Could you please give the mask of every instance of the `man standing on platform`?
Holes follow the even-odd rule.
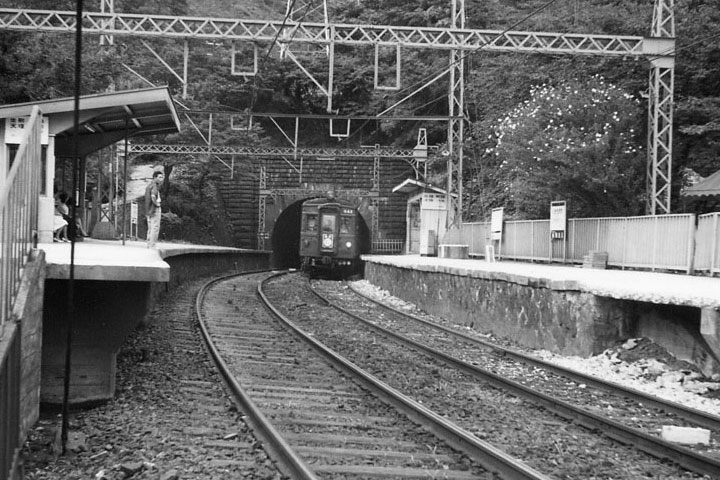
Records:
[[[155,248],[159,234],[161,221],[161,201],[159,189],[159,185],[164,181],[164,173],[156,170],[153,174],[153,181],[146,186],[145,195],[145,209],[148,227],[147,234],[147,248]]]

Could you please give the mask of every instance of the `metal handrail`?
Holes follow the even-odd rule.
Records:
[[[383,239],[379,240],[373,240],[371,249],[372,253],[379,254],[384,253],[389,254],[402,253],[404,246],[404,239]]]
[[[0,187],[0,334],[6,322],[10,319],[15,298],[19,288],[23,270],[31,252],[37,243],[41,158],[41,113],[37,105],[32,111],[29,121],[25,123],[25,131],[5,182]]]

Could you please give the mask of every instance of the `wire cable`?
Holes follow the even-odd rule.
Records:
[[[549,0],[549,1],[513,24],[507,27],[495,36],[491,41],[465,53],[457,60],[449,64],[448,69],[453,67],[467,58],[480,52],[498,39],[502,37],[516,27],[542,12],[558,1],[559,0]],[[438,74],[439,70],[437,70],[427,75],[413,84],[400,90],[393,92],[393,95],[399,95],[405,92],[413,89],[418,85],[422,84],[433,78]]]
[[[257,99],[258,81],[260,77],[260,72],[263,68],[269,56],[277,42],[280,35],[284,30],[290,18],[290,15],[293,10],[297,0],[293,0],[286,12],[281,25],[273,39],[266,53],[261,62],[257,72],[253,77],[251,101],[247,111],[251,114]],[[248,122],[247,132],[249,131],[252,122]],[[306,9],[305,15],[307,13]]]
[[[475,49],[465,53],[456,60],[450,63],[445,73],[449,72],[451,68],[463,61],[467,58],[472,56],[483,50],[486,46],[492,43],[506,34],[514,28],[542,12],[559,0],[550,0],[524,17],[503,30],[498,34],[489,42]],[[439,75],[436,71],[427,75],[420,80],[409,86],[392,93],[396,96],[411,90],[417,86],[425,83],[429,80]],[[351,134],[341,141],[344,143],[354,137],[370,120],[367,120],[362,124]],[[377,109],[375,114],[377,115]]]

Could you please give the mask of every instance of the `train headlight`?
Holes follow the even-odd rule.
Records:
[[[352,243],[351,241],[347,241],[346,244],[346,248],[350,249],[352,247]]]

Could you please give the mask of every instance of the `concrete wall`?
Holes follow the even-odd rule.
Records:
[[[115,358],[118,350],[127,337],[142,320],[151,305],[150,282],[138,282],[86,280],[75,280],[72,319],[72,365],[70,379],[70,400],[74,405],[89,404],[113,397],[115,386]],[[69,282],[65,280],[47,279],[45,289],[43,323],[44,334],[42,348],[42,381],[41,402],[48,404],[61,404],[63,399],[67,329],[69,324],[67,303]]]
[[[511,338],[515,341],[532,348],[540,348],[569,355],[591,355],[601,352],[618,339],[629,336],[634,328],[633,313],[628,301],[612,299],[576,291],[554,290],[539,286],[515,284],[507,281],[482,279],[459,275],[421,271],[367,262],[364,277],[373,284],[397,296],[415,304],[429,313],[453,319],[457,322],[483,332],[491,332],[499,336]]]
[[[217,274],[258,270],[266,270],[271,268],[271,251],[246,250],[246,251],[215,253],[189,253],[161,252],[164,261],[170,265],[170,280],[166,283],[152,283],[151,288],[151,304],[147,310],[143,323],[147,321],[147,315],[159,296],[187,280]]]
[[[646,337],[663,346],[677,358],[695,365],[708,376],[720,371],[720,362],[700,329],[701,309],[696,307],[671,305],[610,298],[579,291],[548,287],[548,283],[519,276],[516,282],[494,278],[484,279],[459,274],[431,272],[371,262],[366,262],[365,277],[368,281],[398,297],[415,304],[429,313],[453,320],[459,324],[507,338],[527,347],[547,350],[566,355],[590,356],[598,354],[622,340],[637,337]]]
[[[163,283],[99,280],[75,280],[74,285],[74,297],[72,317],[72,355],[69,400],[74,406],[97,404],[113,398],[115,389],[116,356],[123,343],[132,331],[146,320],[158,297],[171,288],[189,279],[225,272],[267,269],[269,262],[269,252],[217,252],[190,253],[181,250],[180,255],[166,254],[164,259],[170,266],[170,282]],[[67,295],[69,281],[52,279],[45,282],[43,321],[44,336],[42,346],[42,379],[41,402],[52,405],[62,404],[65,372],[65,349],[68,321]]]
[[[169,286],[174,286],[187,280],[217,273],[235,271],[239,272],[257,270],[262,270],[270,268],[270,251],[241,251],[239,252],[215,253],[202,253],[198,254],[188,253],[169,256],[163,255],[163,260],[171,266]]]
[[[36,250],[31,253],[31,257],[24,270],[23,276],[14,307],[13,314],[18,321],[20,329],[20,390],[19,394],[20,416],[20,437],[22,441],[39,416],[40,378],[40,351],[42,339],[42,302],[45,274],[45,256],[43,251]]]

